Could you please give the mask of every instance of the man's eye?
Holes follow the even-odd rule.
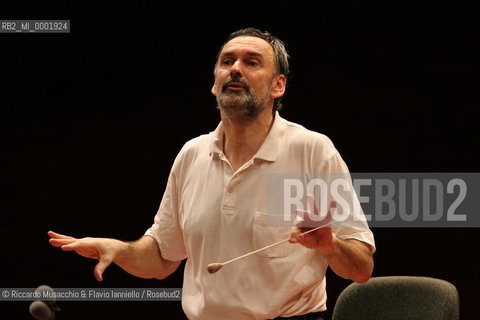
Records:
[[[231,59],[227,59],[227,60],[222,61],[222,65],[231,65],[232,64],[232,60]]]
[[[251,60],[246,63],[250,66],[257,66],[258,64],[258,62],[253,60]]]

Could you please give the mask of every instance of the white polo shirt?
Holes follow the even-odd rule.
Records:
[[[270,212],[276,198],[271,193],[270,176],[280,177],[284,174],[299,174],[307,179],[312,173],[341,172],[348,175],[348,169],[330,140],[325,136],[282,119],[277,111],[272,127],[263,144],[255,156],[235,172],[223,152],[223,131],[221,122],[214,132],[196,138],[186,143],[178,155],[173,165],[162,201],[151,228],[145,234],[155,238],[165,259],[176,261],[188,258],[185,268],[182,299],[182,306],[189,319],[215,320],[236,319],[269,319],[281,316],[288,317],[326,309],[325,273],[327,268],[327,261],[318,251],[306,248],[298,244],[285,243],[227,265],[214,274],[207,273],[207,265],[216,262],[223,262],[289,237],[291,226],[276,226],[273,220],[283,218],[283,213]],[[357,239],[374,246],[373,235],[364,221],[362,210],[351,213],[347,221],[333,229],[337,236],[343,239]],[[359,201],[352,192],[348,201],[352,202]]]

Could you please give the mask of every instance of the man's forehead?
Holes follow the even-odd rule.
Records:
[[[234,38],[227,42],[221,51],[221,55],[230,54],[234,53],[236,51],[244,51],[251,54],[256,54],[264,56],[273,56],[273,50],[270,44],[266,41],[262,39],[257,37],[247,36],[240,36],[235,38]]]

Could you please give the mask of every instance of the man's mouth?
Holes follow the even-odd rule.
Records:
[[[245,89],[244,85],[238,82],[231,82],[225,85],[225,89],[235,91],[240,91],[245,90]]]

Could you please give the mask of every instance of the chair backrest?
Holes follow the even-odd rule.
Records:
[[[426,277],[400,276],[391,276],[389,277],[373,277],[366,283],[361,285],[356,283],[351,284],[342,291],[334,307],[332,320],[429,320],[459,320],[459,302],[458,293],[454,285],[444,280]]]

